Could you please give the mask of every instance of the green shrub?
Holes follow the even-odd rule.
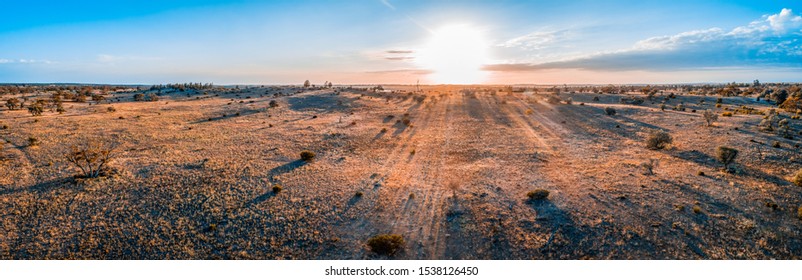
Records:
[[[370,238],[367,242],[367,244],[371,251],[377,254],[382,255],[392,256],[399,252],[403,249],[405,242],[404,238],[400,235],[394,234],[381,234]]]
[[[549,195],[549,191],[544,189],[537,189],[527,193],[527,197],[531,200],[541,200],[546,199]]]
[[[604,109],[606,114],[610,116],[616,115],[616,113],[617,113],[615,109],[610,107],[607,107]]]
[[[277,184],[272,187],[272,192],[278,194],[276,193],[280,193],[283,189],[283,187],[279,184]]]

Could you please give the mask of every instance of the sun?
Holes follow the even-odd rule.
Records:
[[[489,62],[488,51],[488,43],[477,28],[463,24],[457,25],[447,25],[432,32],[432,36],[424,47],[419,50],[416,61],[421,67],[432,71],[430,78],[433,82],[443,84],[478,84],[485,80],[487,73],[480,68]]]

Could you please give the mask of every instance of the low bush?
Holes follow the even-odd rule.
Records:
[[[549,197],[549,191],[544,189],[537,189],[527,193],[527,197],[531,200],[543,200]]]
[[[733,163],[738,154],[738,150],[724,146],[719,146],[717,149],[717,159],[723,164],[725,169],[732,163]]]
[[[314,152],[308,151],[302,151],[300,154],[301,159],[305,161],[310,161],[314,159],[316,155]]]
[[[381,234],[372,237],[366,242],[371,251],[377,254],[382,255],[392,256],[396,254],[402,250],[405,244],[405,240],[401,235],[393,234]]]
[[[32,136],[27,138],[28,146],[37,146],[39,143],[40,142],[38,138]]]
[[[669,133],[662,131],[656,131],[651,133],[646,140],[646,147],[649,149],[656,150],[663,149],[673,142],[673,138]]]
[[[713,122],[717,121],[718,119],[718,115],[714,112],[711,110],[705,110],[702,114],[702,115],[705,120],[707,124],[707,126],[712,126]]]
[[[607,107],[604,109],[606,114],[609,116],[617,115],[615,114],[617,113],[615,109],[611,107]]]
[[[114,152],[114,147],[109,144],[96,141],[88,141],[79,146],[73,145],[65,156],[66,160],[81,170],[81,175],[85,178],[95,178],[105,174],[110,163],[116,155]]]

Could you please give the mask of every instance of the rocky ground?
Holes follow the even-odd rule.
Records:
[[[252,88],[234,91],[166,95],[153,102],[135,102],[123,92],[97,105],[65,102],[66,112],[33,117],[24,110],[0,111],[0,140],[4,140],[0,170],[0,259],[344,259],[389,258],[371,253],[364,242],[372,236],[385,233],[400,234],[407,241],[402,252],[390,258],[421,259],[797,259],[802,256],[802,223],[796,213],[802,202],[802,189],[789,182],[801,165],[798,133],[792,140],[757,128],[764,115],[736,113],[728,118],[720,115],[748,105],[766,113],[772,105],[747,97],[725,97],[717,108],[715,96],[658,96],[640,105],[621,104],[622,95],[581,93],[559,95],[573,104],[549,104],[547,93],[511,93],[443,86],[424,88],[425,93],[409,93],[413,88],[398,87],[394,93],[347,89]],[[110,172],[98,179],[76,179],[77,170],[64,156],[71,147],[95,139],[116,147]],[[674,142],[662,150],[646,149],[645,140],[655,129],[669,132]],[[723,145],[740,151],[730,172],[723,171],[715,150]],[[546,200],[528,200],[527,193],[538,188],[551,192]],[[709,108],[720,117],[710,128],[700,113]],[[783,111],[781,118],[789,119],[793,132],[799,132],[802,124]],[[299,154],[306,149],[317,154],[313,161],[301,161]],[[652,175],[642,165],[648,161],[654,165]],[[616,115],[606,115],[606,107],[615,108]],[[682,102],[686,111],[670,110]]]

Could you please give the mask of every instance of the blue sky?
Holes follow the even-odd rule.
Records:
[[[517,83],[666,83],[752,81],[802,81],[802,5],[797,1],[580,1],[412,1],[390,0],[320,1],[125,1],[4,1],[0,7],[0,82],[166,83],[171,82],[213,82],[219,84],[288,84],[310,79],[314,83],[373,83],[458,82],[504,84]],[[444,46],[439,42],[452,40],[483,46],[464,48],[458,44]],[[453,76],[470,77],[462,81]]]

